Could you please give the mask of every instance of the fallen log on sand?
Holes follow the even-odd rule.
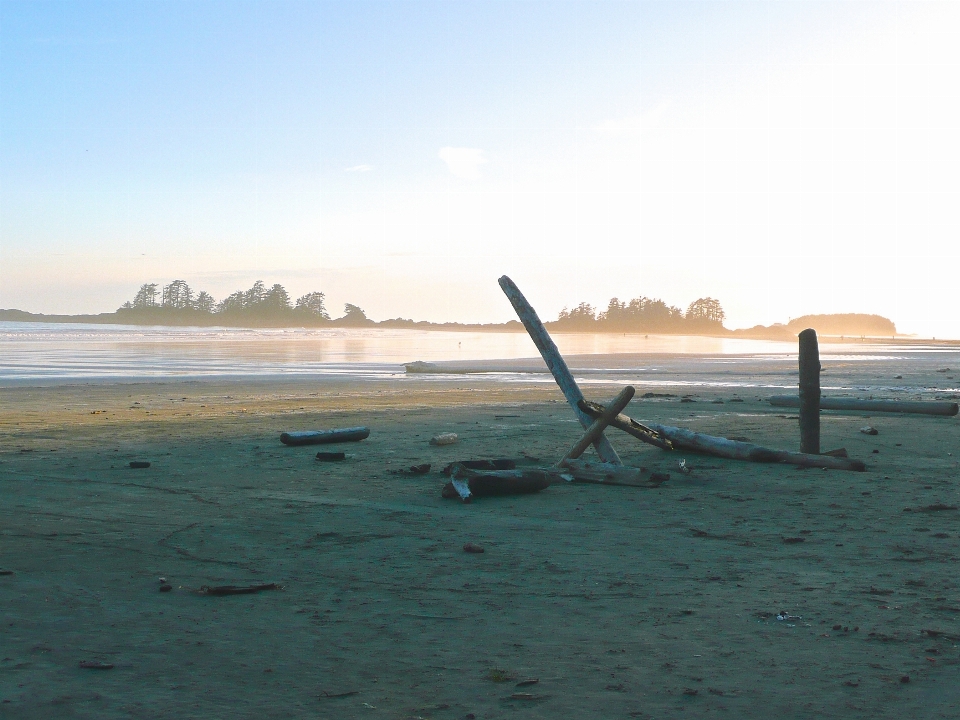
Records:
[[[514,308],[520,320],[538,349],[546,364],[584,429],[588,429],[593,420],[577,405],[584,397],[566,364],[533,308],[510,278],[505,275],[497,281]],[[622,464],[619,457],[607,438],[601,434],[593,444],[601,460],[609,463]]]
[[[560,462],[559,467],[566,471],[562,473],[562,477],[569,476],[575,482],[653,488],[657,487],[670,478],[669,474],[664,473],[652,472],[645,468],[638,468],[566,458]]]
[[[280,440],[285,445],[294,446],[316,444],[325,444],[345,442],[355,442],[367,438],[370,434],[370,429],[366,427],[354,427],[319,431],[299,431],[287,433],[281,433]]]
[[[820,410],[847,410],[854,411],[921,414],[943,416],[956,416],[960,407],[957,402],[877,400],[873,400],[853,398],[828,398],[820,397]],[[791,396],[781,395],[768,398],[768,402],[774,406],[795,408],[800,406],[800,402],[798,396]]]
[[[492,471],[477,471],[466,468],[459,464],[455,464],[451,471],[453,479],[442,488],[441,496],[446,499],[454,499],[459,498],[465,502],[470,502],[473,497],[481,497],[526,494],[538,492],[561,480],[558,471],[550,471],[539,469],[506,470]]]
[[[676,450],[686,450],[731,459],[770,463],[783,463],[806,467],[816,467],[843,470],[864,471],[866,466],[862,461],[846,458],[769,449],[752,443],[711,436],[681,428],[651,423],[649,427],[670,440]]]
[[[707,454],[725,458],[760,462],[793,464],[804,467],[823,467],[834,469],[861,471],[865,470],[865,465],[862,461],[828,455],[817,455],[770,449],[752,443],[711,436],[680,428],[650,423],[643,425],[621,413],[610,425],[626,431],[644,441],[666,449],[685,450]],[[586,400],[582,405],[589,416],[598,416],[604,411],[604,406]],[[648,430],[668,443],[669,447],[654,442],[647,434],[626,429],[638,427]]]

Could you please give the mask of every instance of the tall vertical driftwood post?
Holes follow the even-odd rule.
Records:
[[[799,419],[801,439],[800,448],[801,453],[820,454],[820,367],[817,335],[815,329],[806,329],[799,334]]]

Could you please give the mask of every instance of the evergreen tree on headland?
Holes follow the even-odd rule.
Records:
[[[157,307],[156,297],[158,293],[156,283],[151,283],[142,285],[136,294],[132,302],[132,308],[142,308]]]
[[[325,307],[325,294],[321,292],[310,292],[297,299],[295,309],[298,313],[304,313],[319,319],[330,320],[330,316]]]

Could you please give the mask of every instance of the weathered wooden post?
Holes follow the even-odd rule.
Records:
[[[817,335],[815,329],[806,329],[799,334],[799,419],[801,440],[800,445],[800,452],[816,455],[820,454],[820,367]]]

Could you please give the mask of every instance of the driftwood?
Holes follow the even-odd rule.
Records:
[[[651,423],[650,428],[656,431],[669,440],[676,450],[686,450],[731,459],[770,463],[783,463],[807,467],[817,467],[843,470],[864,471],[866,466],[862,461],[826,455],[818,455],[770,449],[751,443],[712,436],[681,428]]]
[[[648,427],[623,414],[619,414],[610,422],[610,426],[623,431],[642,441],[665,450],[670,450],[674,448],[669,441]],[[579,408],[592,418],[599,418],[605,406],[589,401],[584,400],[579,403]]]
[[[819,352],[816,330],[807,328],[799,334],[799,402],[800,448],[801,453],[820,454],[820,399],[821,401]]]
[[[465,502],[470,502],[473,497],[481,497],[526,494],[538,492],[561,480],[557,472],[539,469],[484,471],[471,470],[459,464],[452,469],[453,479],[442,488],[441,496],[446,499],[454,499],[459,498]]]
[[[224,586],[201,586],[197,592],[202,595],[215,596],[222,596],[252,594],[267,590],[280,590],[284,587],[276,583],[263,584],[247,586],[234,586],[230,585]]]
[[[566,458],[560,462],[559,467],[566,471],[562,476],[570,476],[574,482],[653,488],[657,487],[670,478],[669,474],[652,472],[644,468],[636,468],[606,463],[598,463]]]
[[[498,282],[513,306],[518,316],[540,353],[568,402],[573,409],[582,426],[587,429],[593,421],[577,404],[585,398],[554,343],[534,310],[510,278],[504,274]],[[593,444],[601,460],[609,463],[622,464],[619,457],[607,438],[601,434]]]
[[[635,388],[627,385],[614,399],[591,424],[586,431],[565,456],[564,460],[579,458],[587,448],[599,438],[607,427],[627,405],[635,394]]]
[[[824,410],[847,410],[854,411],[921,414],[943,416],[954,416],[958,414],[958,402],[875,400],[852,398],[820,398],[820,408]],[[768,400],[772,405],[780,407],[799,407],[800,403],[798,396],[772,396]]]
[[[319,431],[301,431],[280,433],[280,441],[284,444],[290,446],[317,444],[325,444],[345,442],[356,442],[367,438],[370,434],[370,429],[366,427],[353,427]]]

